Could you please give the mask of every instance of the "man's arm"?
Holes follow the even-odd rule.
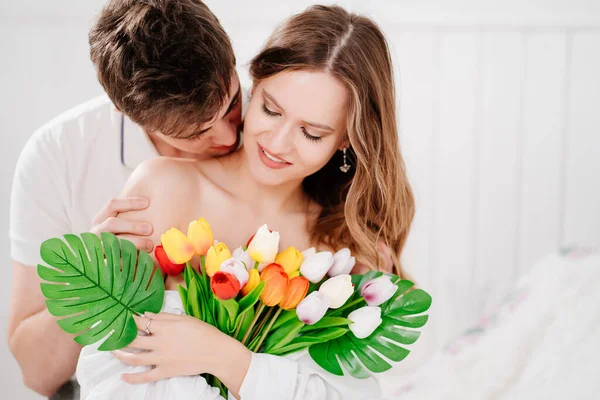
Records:
[[[8,326],[8,341],[10,349],[21,369],[24,382],[26,386],[42,395],[50,397],[74,374],[81,346],[76,343],[71,336],[63,331],[56,322],[56,318],[49,314],[45,306],[44,297],[40,290],[40,280],[35,267],[27,266],[13,260],[13,274],[11,302]]]
[[[16,165],[11,195],[10,222],[11,257],[13,261],[13,278],[8,333],[9,346],[22,371],[23,380],[27,386],[43,395],[51,395],[72,376],[75,369],[80,348],[58,325],[45,309],[45,304],[36,267],[42,261],[40,257],[40,245],[46,239],[59,236],[72,231],[69,213],[71,197],[68,168],[65,160],[69,160],[71,148],[64,143],[63,125],[52,123],[36,131],[25,145]]]

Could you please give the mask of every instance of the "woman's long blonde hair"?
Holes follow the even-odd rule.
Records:
[[[312,230],[313,240],[324,243],[334,248],[348,246],[360,261],[372,267],[382,267],[376,244],[381,240],[392,250],[396,273],[401,274],[399,256],[405,244],[414,213],[414,200],[399,148],[395,107],[395,93],[391,59],[386,39],[376,24],[369,19],[346,11],[338,6],[313,6],[288,20],[271,35],[263,49],[251,62],[250,73],[255,83],[285,70],[314,70],[327,72],[345,84],[350,97],[347,121],[347,159],[352,168],[347,174],[338,169],[343,163],[343,156],[340,151],[318,172],[306,178],[303,184],[305,192],[323,208]]]

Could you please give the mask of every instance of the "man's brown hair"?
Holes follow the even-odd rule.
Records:
[[[235,70],[235,58],[230,40],[218,20],[205,4],[198,0],[111,0],[104,8],[89,35],[90,54],[97,71],[98,79],[115,106],[135,122],[150,132],[157,131],[173,137],[188,138],[195,136],[203,123],[213,120],[228,97],[232,74]]]

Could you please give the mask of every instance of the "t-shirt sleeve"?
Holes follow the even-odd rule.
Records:
[[[52,126],[42,128],[34,133],[23,148],[17,163],[14,175],[11,195],[9,232],[11,252],[11,258],[15,261],[33,267],[42,262],[40,255],[40,247],[43,241],[52,237],[58,237],[70,232],[71,224],[69,218],[69,192],[67,164],[67,149],[61,145],[61,134],[60,127]]]

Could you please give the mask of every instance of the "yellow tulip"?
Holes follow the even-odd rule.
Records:
[[[188,229],[188,238],[192,243],[195,249],[195,253],[198,255],[206,255],[208,250],[214,243],[213,233],[209,224],[204,218],[200,218],[197,220],[195,220],[190,223]]]
[[[231,258],[232,258],[230,251],[224,243],[220,242],[215,245],[210,247],[207,252],[206,257],[205,268],[208,275],[212,277],[216,272],[220,270],[220,267],[223,262]]]
[[[303,257],[302,253],[297,250],[294,246],[290,246],[282,252],[276,256],[275,262],[283,267],[284,271],[291,277],[291,275],[298,271],[303,261]]]
[[[290,280],[296,277],[299,277],[300,275],[300,271],[296,270],[298,271],[291,272],[293,273],[288,273],[288,277]]]
[[[170,228],[165,234],[161,235],[161,241],[163,248],[167,255],[170,261],[176,264],[182,264],[191,260],[195,253],[195,249],[192,243],[185,234],[184,234],[179,230],[175,228]]]
[[[242,288],[242,292],[243,296],[245,296],[257,287],[260,282],[260,275],[257,269],[254,268],[249,271],[249,279],[245,286]]]

